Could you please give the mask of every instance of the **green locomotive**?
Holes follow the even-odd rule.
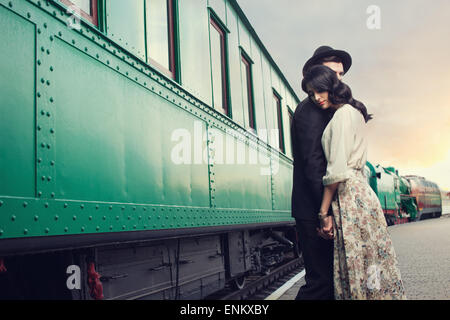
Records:
[[[386,218],[387,225],[400,224],[423,219],[427,217],[440,217],[442,213],[442,204],[439,187],[434,183],[429,181],[422,177],[414,176],[400,176],[397,170],[393,167],[383,167],[379,165],[374,166],[368,161],[365,169],[368,182],[378,197]]]
[[[1,49],[0,124],[0,297],[26,299],[200,299],[232,282],[240,286],[248,273],[266,272],[281,261],[297,254],[293,219],[290,210],[292,167],[289,127],[290,117],[299,100],[257,35],[235,0],[135,0],[0,0]]]

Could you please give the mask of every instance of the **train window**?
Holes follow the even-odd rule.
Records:
[[[83,18],[90,22],[96,26],[98,26],[98,1],[96,0],[61,0],[61,2],[70,8],[78,9],[79,10],[74,10],[81,15],[81,18]]]
[[[174,4],[173,0],[146,0],[146,24],[148,63],[156,65],[162,71],[173,79],[175,79],[175,46],[174,35],[175,31],[174,20]]]
[[[241,53],[242,71],[244,81],[243,82],[243,92],[244,102],[246,102],[248,113],[248,126],[254,130],[256,130],[256,127],[254,111],[253,92],[252,75],[251,64],[250,60],[246,54],[243,52]]]
[[[212,78],[213,100],[214,108],[219,111],[228,116],[228,96],[227,83],[226,60],[226,37],[225,32],[212,16],[210,19],[210,38],[211,58]]]
[[[285,153],[284,138],[283,130],[282,117],[281,97],[274,90],[273,93],[274,102],[277,114],[277,119],[279,144],[279,148],[281,152]]]

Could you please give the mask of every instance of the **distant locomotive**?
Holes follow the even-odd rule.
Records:
[[[379,165],[374,166],[369,162],[366,163],[366,176],[371,187],[377,195],[384,212],[386,219],[388,225],[398,224],[425,219],[428,217],[440,217],[442,214],[442,202],[439,187],[434,183],[426,180],[425,178],[416,176],[399,176],[398,172],[395,168],[391,167],[384,168]]]
[[[290,210],[292,167],[289,127],[290,117],[299,100],[255,32],[235,0],[147,0],[133,1],[110,0],[0,0],[0,70],[0,150],[0,298],[35,299],[201,299],[231,282],[242,287],[246,274],[266,273],[279,263],[297,256],[295,226]]]

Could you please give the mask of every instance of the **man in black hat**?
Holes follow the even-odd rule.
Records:
[[[333,271],[333,242],[332,237],[321,230],[318,216],[323,194],[323,185],[322,178],[326,173],[327,161],[322,148],[321,141],[323,132],[332,116],[329,109],[323,110],[316,106],[309,96],[297,106],[292,123],[291,131],[293,148],[294,168],[293,172],[292,215],[296,220],[300,246],[305,264],[306,274],[305,278],[306,284],[300,288],[296,300],[334,300]],[[346,51],[336,50],[328,46],[321,46],[315,51],[313,56],[304,64],[303,75],[314,65],[321,64],[328,66],[335,71],[339,79],[347,72],[352,63],[351,57]]]

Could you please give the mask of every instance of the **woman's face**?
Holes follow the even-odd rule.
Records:
[[[318,92],[310,87],[311,86],[307,86],[307,88],[309,95],[315,104],[320,108],[324,110],[328,109],[332,106],[328,99],[329,99],[329,95],[328,91],[320,92]]]

